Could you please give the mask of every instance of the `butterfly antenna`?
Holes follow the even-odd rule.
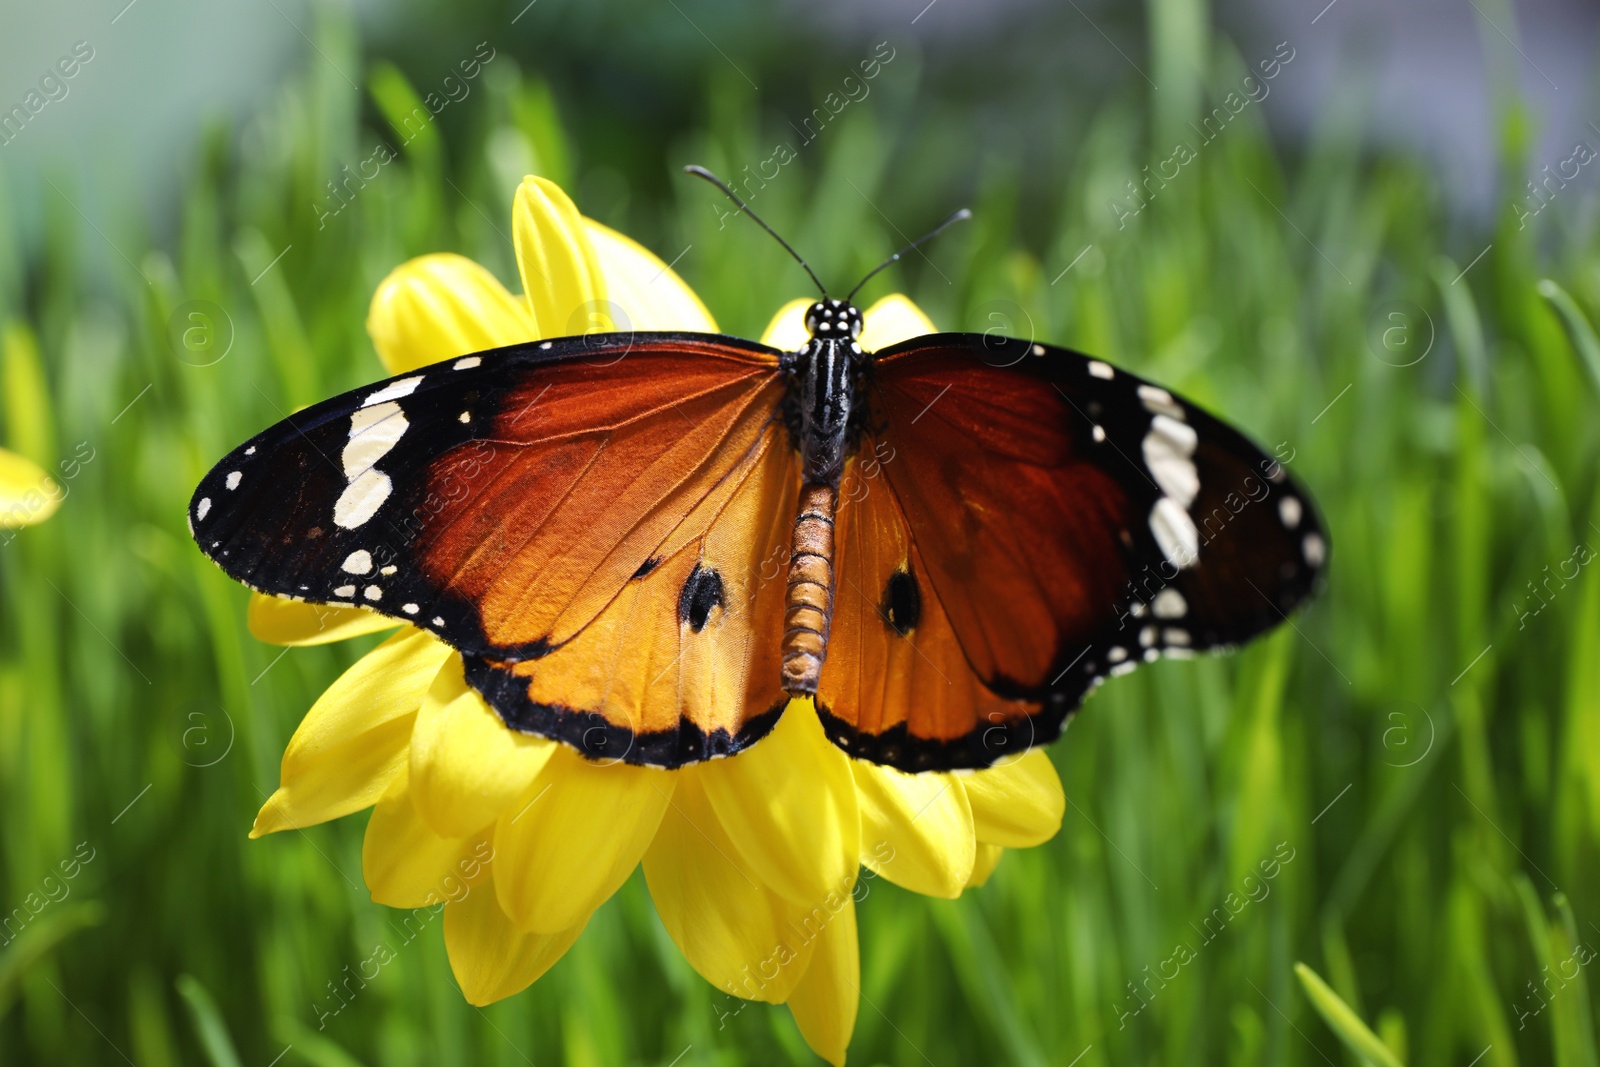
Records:
[[[971,218],[972,214],[969,209],[963,208],[954,213],[933,230],[909,244],[904,248],[895,253],[867,274],[850,292],[845,299],[847,303],[852,301],[856,293],[875,275],[901,259],[902,256],[936,237],[953,224]]]
[[[826,299],[826,289],[806,262],[781,236],[766,223],[724,182],[706,169],[697,165],[689,165],[684,168],[685,172],[702,178],[714,185],[739,206],[741,211],[746,214],[779,243],[803,268]]]

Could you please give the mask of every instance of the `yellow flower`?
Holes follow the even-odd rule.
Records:
[[[10,529],[42,522],[54,513],[62,498],[62,491],[43,469],[24,457],[5,449],[0,449],[0,529]]]
[[[0,374],[4,377],[7,389],[9,428],[26,450],[37,454],[48,450],[50,403],[36,344],[30,331],[15,322],[0,329]],[[38,524],[53,515],[66,495],[66,490],[38,465],[22,455],[0,448],[0,531]]]
[[[450,963],[468,1001],[483,1005],[526,988],[561,957],[596,910],[641,863],[661,921],[693,967],[720,989],[742,998],[788,1004],[803,1035],[819,1056],[843,1064],[860,994],[855,902],[859,866],[919,893],[952,898],[989,877],[1004,848],[1035,845],[1055,834],[1065,802],[1059,780],[1043,752],[1030,753],[1009,766],[975,773],[910,775],[849,758],[827,740],[810,701],[793,701],[768,738],[736,756],[672,771],[590,761],[557,742],[512,731],[463,680],[460,656],[427,633],[365,611],[257,597],[250,604],[250,628],[260,639],[283,645],[316,644],[398,627],[398,631],[339,678],[314,705],[288,744],[278,789],[258,814],[252,836],[304,826],[372,807],[363,850],[363,873],[375,901],[400,909],[442,905]],[[559,187],[530,176],[515,197],[514,238],[525,297],[512,296],[487,270],[457,255],[429,255],[400,266],[378,288],[367,323],[379,355],[392,374],[488,348],[596,328],[717,331],[710,314],[682,280],[647,250],[580,214]],[[879,348],[934,328],[909,299],[891,295],[867,310],[862,345]],[[804,340],[803,299],[781,309],[763,340],[790,349]]]

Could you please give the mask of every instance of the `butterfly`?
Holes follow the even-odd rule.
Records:
[[[912,772],[982,767],[1054,739],[1093,687],[1144,662],[1237,645],[1279,624],[1320,585],[1330,544],[1311,498],[1279,461],[1194,404],[1114,365],[1064,348],[990,334],[934,333],[869,353],[859,346],[862,312],[825,293],[806,313],[807,343],[793,352],[719,334],[601,333],[532,342],[446,360],[321,402],[259,433],[226,456],[197,486],[188,514],[195,541],[231,577],[272,596],[370,609],[429,631],[461,654],[466,678],[511,729],[558,739],[593,759],[674,768],[739,752],[768,734],[793,697],[811,697],[829,738],[850,755]]]

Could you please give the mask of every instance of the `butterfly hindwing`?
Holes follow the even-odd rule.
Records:
[[[1093,684],[1145,660],[1240,643],[1281,621],[1313,588],[1327,554],[1327,539],[1307,495],[1277,462],[1227,425],[1134,375],[1068,350],[983,335],[935,335],[906,342],[876,354],[867,385],[869,414],[858,456],[858,472],[877,460],[882,469],[841,527],[870,523],[884,544],[908,545],[851,562],[855,533],[842,551],[841,567],[880,607],[893,604],[895,575],[904,570],[915,582],[924,625],[902,635],[844,590],[835,631],[880,647],[828,660],[817,697],[830,733],[847,751],[911,770],[980,765],[1053,738]],[[901,643],[953,694],[977,681],[988,699],[950,701],[969,707],[964,733],[942,699],[903,700],[857,679],[863,664],[905,658]]]
[[[769,731],[788,700],[780,685],[778,629],[783,615],[785,561],[799,481],[793,453],[781,424],[771,423],[754,460],[730,479],[729,491],[709,497],[701,507],[716,510],[702,522],[683,524],[701,532],[692,540],[667,550],[645,574],[633,579],[574,640],[543,657],[509,663],[468,656],[467,676],[514,728],[564,740],[592,758],[673,767],[739,751]]]
[[[1033,743],[1028,723],[1039,710],[1035,703],[1007,698],[992,691],[968,663],[945,606],[930,577],[929,566],[885,473],[889,468],[910,458],[877,438],[852,461],[843,480],[836,526],[836,577],[835,610],[817,703],[829,735],[852,755],[911,771],[989,764],[1010,749],[1018,752]]]
[[[190,505],[191,527],[200,546],[231,576],[270,595],[369,608],[430,630],[464,654],[469,677],[512,726],[563,738],[596,757],[672,766],[749,743],[764,733],[782,696],[777,667],[767,665],[753,637],[757,583],[774,525],[788,523],[797,479],[779,409],[783,390],[776,352],[747,342],[701,335],[603,335],[530,344],[449,360],[325,401],[278,423],[232,452],[201,482]]]

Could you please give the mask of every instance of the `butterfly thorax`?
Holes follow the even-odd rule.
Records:
[[[790,359],[790,401],[788,408],[794,442],[801,455],[805,483],[838,486],[852,443],[851,438],[857,415],[858,379],[865,356],[857,341],[863,321],[859,310],[844,300],[825,300],[812,305],[806,316],[809,341]]]
[[[791,375],[787,411],[794,440],[801,455],[803,482],[792,535],[783,644],[783,678],[786,691],[814,695],[825,656],[832,613],[834,525],[839,486],[858,416],[860,371],[866,357],[857,341],[862,327],[861,312],[847,301],[822,300],[809,307],[805,322],[811,338],[787,366]]]

